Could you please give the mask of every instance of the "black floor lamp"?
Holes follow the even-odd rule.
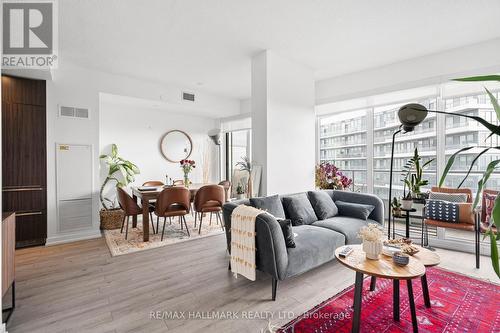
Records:
[[[389,211],[388,218],[388,239],[392,238],[391,237],[391,215],[392,189],[393,168],[394,158],[394,145],[397,134],[402,133],[412,132],[417,125],[418,125],[426,118],[428,111],[423,105],[414,103],[410,103],[412,104],[407,104],[401,107],[398,112],[398,117],[401,124],[397,131],[395,131],[392,137],[391,151],[390,170],[389,190],[388,207]]]
[[[396,135],[402,132],[410,132],[414,130],[415,126],[419,125],[426,117],[429,112],[449,115],[472,119],[478,122],[493,132],[497,131],[498,127],[489,123],[480,117],[464,114],[433,110],[429,110],[423,105],[415,103],[410,103],[401,107],[398,112],[398,117],[401,124],[398,130],[393,134],[391,152],[390,174],[389,195],[388,238],[390,239],[391,225],[391,211],[390,206],[392,198],[392,174],[393,170],[394,144]]]

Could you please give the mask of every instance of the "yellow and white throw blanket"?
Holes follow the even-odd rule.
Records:
[[[250,280],[255,281],[256,277],[256,259],[255,236],[255,225],[256,217],[263,212],[263,211],[253,207],[244,205],[240,205],[234,209],[231,216],[231,270],[237,278],[237,274],[241,274]]]

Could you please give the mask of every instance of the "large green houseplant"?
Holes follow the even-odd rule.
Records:
[[[140,173],[138,167],[133,163],[118,156],[118,150],[116,145],[112,143],[110,154],[104,154],[100,156],[100,160],[103,161],[107,168],[107,174],[105,179],[100,188],[100,200],[102,207],[100,211],[100,217],[101,229],[113,229],[120,228],[123,218],[124,212],[120,209],[116,207],[116,200],[114,195],[111,199],[104,194],[107,185],[114,182],[116,186],[124,186],[135,180],[135,175]]]
[[[500,232],[496,232],[493,227],[500,231],[500,196],[497,196],[493,209],[490,223],[484,237],[489,237],[490,241],[491,256],[492,266],[498,277],[500,276],[499,254],[497,241],[500,239]],[[476,146],[472,147],[464,147],[453,154],[449,159],[439,182],[440,188],[444,183],[447,175],[453,165],[457,155],[474,148],[482,148],[482,150],[476,155],[471,164],[467,173],[461,182],[458,187],[462,185],[468,177],[477,160],[484,154],[490,150],[500,150],[500,146],[486,147],[481,146],[479,147]],[[490,161],[478,183],[478,188],[473,205],[475,209],[478,206],[482,191],[486,186],[489,179],[492,173],[499,168],[500,163],[500,159]],[[478,122],[490,131],[488,138],[492,136],[500,136],[500,126],[489,122],[480,117],[460,114],[459,116],[470,118]],[[473,82],[478,82],[493,81],[500,82],[500,75],[489,75],[487,76],[479,76],[456,79],[456,81]],[[498,101],[492,93],[486,87],[485,89],[496,113],[496,117],[500,122],[500,106]],[[447,112],[438,112],[442,114]]]
[[[118,156],[118,149],[116,144],[111,144],[111,153],[101,155],[100,158],[106,165],[108,169],[108,173],[100,189],[100,199],[103,209],[106,210],[114,209],[116,200],[105,197],[104,191],[109,182],[116,182],[116,186],[125,186],[135,180],[135,176],[141,172],[135,164]]]

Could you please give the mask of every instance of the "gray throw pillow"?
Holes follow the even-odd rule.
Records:
[[[434,192],[430,192],[429,195],[429,199],[432,200],[437,200],[451,202],[459,203],[463,203],[467,202],[468,196],[467,194],[457,193],[450,193]]]
[[[375,206],[371,205],[361,204],[357,203],[345,202],[339,200],[335,202],[339,212],[339,215],[344,216],[352,217],[364,220],[367,220],[372,211],[374,210]]]
[[[292,225],[295,226],[305,224],[310,224],[318,220],[313,208],[308,198],[307,197],[306,193],[301,193],[295,195],[284,197],[282,199],[284,207],[288,217],[292,220]]]
[[[250,198],[250,202],[251,206],[266,211],[272,215],[276,218],[285,219],[285,213],[280,199],[278,195],[273,195],[275,196],[264,197]]]
[[[330,195],[326,192],[322,191],[309,191],[308,194],[309,199],[315,212],[318,219],[322,220],[336,216],[338,213],[338,209]]]

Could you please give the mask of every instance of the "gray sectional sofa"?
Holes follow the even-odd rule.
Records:
[[[362,242],[357,237],[358,230],[363,226],[371,222],[383,225],[384,217],[384,211],[383,202],[374,195],[343,191],[328,190],[324,191],[313,191],[273,197],[240,200],[224,204],[223,213],[228,250],[231,248],[231,214],[234,208],[241,204],[256,206],[276,215],[264,214],[258,215],[256,221],[256,261],[257,269],[272,275],[272,300],[276,299],[277,282],[301,274],[325,263],[335,258],[334,252],[337,247],[347,244],[354,244]],[[287,247],[278,218],[295,218],[293,229],[295,247]],[[269,210],[266,206],[266,200],[272,202]],[[311,216],[311,207],[313,207],[314,216]],[[322,202],[318,205],[318,196]],[[285,216],[277,216],[283,212]],[[368,211],[362,211],[368,206]],[[326,203],[332,207],[325,207]]]

